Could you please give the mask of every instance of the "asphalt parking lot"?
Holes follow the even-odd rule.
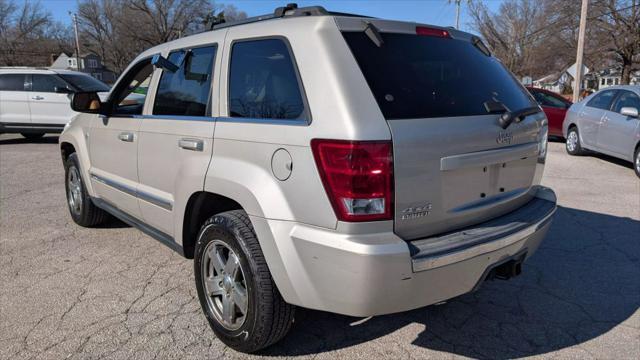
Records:
[[[393,315],[376,317],[356,326],[351,324],[360,319],[300,309],[288,338],[260,354],[267,357],[340,358],[510,358],[514,357],[640,359],[640,182],[628,164],[606,157],[568,157],[561,143],[551,143],[543,183],[558,192],[559,210],[548,236],[536,255],[525,264],[523,275],[510,281],[487,282],[480,290],[440,305]],[[0,359],[92,359],[102,358],[125,359],[173,358],[188,359],[241,358],[250,357],[227,348],[213,336],[200,310],[193,282],[192,263],[140,232],[116,221],[98,229],[85,229],[74,225],[66,209],[62,169],[56,137],[47,137],[39,141],[27,141],[18,136],[2,135],[0,139],[0,342]]]

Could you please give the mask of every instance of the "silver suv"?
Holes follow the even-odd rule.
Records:
[[[547,119],[530,95],[476,37],[453,29],[328,12],[320,7],[297,8],[293,4],[268,15],[239,22],[213,25],[212,30],[148,49],[132,62],[103,103],[95,93],[76,93],[73,108],[81,112],[59,139],[65,168],[68,205],[73,220],[81,226],[94,226],[112,215],[136,227],[194,262],[195,282],[204,313],[217,337],[234,349],[250,353],[281,340],[293,323],[295,306],[361,317],[405,311],[443,301],[476,289],[485,279],[507,279],[520,273],[522,262],[534,253],[547,232],[556,207],[554,192],[539,185],[546,156]]]

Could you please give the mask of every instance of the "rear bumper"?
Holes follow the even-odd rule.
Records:
[[[457,232],[407,243],[392,232],[365,234],[345,234],[297,223],[251,218],[275,281],[285,300],[299,306],[354,316],[370,316],[404,311],[436,303],[472,291],[484,278],[491,267],[515,256],[531,256],[536,250],[547,232],[556,207],[556,198],[552,190],[541,187],[532,201],[510,214]]]

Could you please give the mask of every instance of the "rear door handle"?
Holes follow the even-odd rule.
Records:
[[[34,100],[42,100],[45,98],[41,96],[35,96],[31,98]]]
[[[203,151],[204,146],[204,142],[202,140],[194,139],[183,138],[179,140],[178,145],[181,148],[194,151]]]
[[[133,142],[134,140],[134,134],[132,133],[127,132],[123,132],[118,135],[118,139],[125,142]]]

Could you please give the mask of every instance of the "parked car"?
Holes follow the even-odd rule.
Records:
[[[70,107],[71,94],[80,91],[91,91],[100,92],[109,91],[109,87],[105,84],[85,73],[63,70],[53,70],[41,68],[28,68],[2,67],[0,71],[0,133],[20,133],[25,137],[30,139],[42,137],[46,133],[60,133],[73,116],[77,114]]]
[[[638,113],[640,109],[640,85],[621,85],[608,87],[589,96],[583,100],[575,104],[569,109],[563,128],[566,139],[566,151],[572,155],[584,155],[587,149],[632,162],[636,173],[640,178],[640,121]]]
[[[556,93],[543,89],[531,87],[526,87],[533,96],[537,102],[542,108],[545,113],[548,120],[549,136],[563,138],[562,127],[567,111],[572,104],[573,103]]]
[[[296,306],[361,317],[404,311],[443,301],[477,289],[486,279],[507,279],[520,273],[523,261],[534,253],[547,231],[557,205],[553,191],[540,185],[546,155],[547,121],[539,106],[476,36],[453,29],[328,12],[321,7],[298,8],[292,4],[269,15],[216,25],[213,30],[169,42],[145,51],[131,63],[103,103],[95,93],[75,93],[72,106],[81,113],[60,136],[68,205],[72,219],[81,226],[96,226],[110,214],[134,226],[188,258],[194,258],[195,285],[206,318],[220,341],[239,351],[252,352],[273,344],[288,333]],[[145,96],[143,102],[126,101],[132,93]],[[150,84],[147,91],[137,91],[144,84]]]

